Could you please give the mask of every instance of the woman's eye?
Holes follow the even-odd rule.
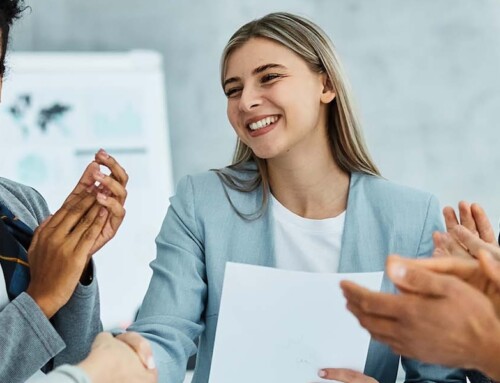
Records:
[[[261,81],[264,83],[271,81],[278,78],[283,77],[279,74],[273,73],[269,73],[271,74],[267,74],[262,77]]]
[[[241,88],[229,88],[225,93],[226,97],[229,97],[227,98],[234,96],[240,92],[241,92]]]

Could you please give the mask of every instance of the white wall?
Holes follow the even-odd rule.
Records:
[[[225,116],[225,100],[218,82],[219,57],[224,44],[237,27],[253,18],[274,10],[287,10],[311,17],[327,31],[337,46],[351,80],[363,119],[369,146],[385,177],[434,192],[443,203],[454,204],[461,199],[480,201],[496,224],[500,215],[500,177],[495,177],[500,161],[498,120],[500,113],[500,2],[493,0],[278,0],[215,1],[189,0],[178,1],[156,0],[139,1],[127,0],[46,0],[42,2],[31,0],[32,12],[21,21],[13,35],[13,47],[18,50],[126,50],[136,48],[156,49],[164,54],[166,75],[174,176],[177,181],[182,175],[224,165],[230,160],[235,138]]]

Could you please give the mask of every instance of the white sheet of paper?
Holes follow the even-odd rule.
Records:
[[[350,368],[363,372],[370,339],[368,332],[361,327],[356,319],[345,307],[345,300],[339,286],[341,280],[351,280],[372,290],[380,290],[383,272],[338,274],[301,272],[227,262],[209,383],[274,383],[278,382],[297,383],[308,383],[321,380],[317,375],[318,369],[327,367]]]
[[[8,296],[6,283],[1,265],[0,266],[0,311],[4,309],[5,307],[9,302],[9,298]]]

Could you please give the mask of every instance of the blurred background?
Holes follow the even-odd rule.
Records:
[[[183,175],[229,164],[234,146],[235,136],[225,116],[225,99],[219,83],[219,60],[222,49],[233,32],[244,23],[272,11],[285,10],[311,18],[327,32],[337,47],[353,87],[369,147],[384,176],[390,179],[435,193],[443,204],[455,205],[460,199],[482,202],[497,229],[500,213],[500,179],[497,175],[500,158],[499,142],[500,88],[500,2],[496,0],[255,0],[176,1],[164,0],[45,0],[26,2],[32,8],[15,27],[12,39],[14,51],[125,51],[135,49],[151,49],[163,54],[167,100],[168,120],[174,183]]]
[[[500,74],[500,2],[496,0],[251,0],[185,0],[181,1],[159,0],[53,0],[35,1],[26,1],[31,8],[17,24],[12,35],[12,47],[14,52],[126,52],[132,50],[154,50],[162,55],[166,95],[166,143],[174,184],[184,175],[226,165],[230,162],[236,138],[225,115],[226,100],[219,83],[219,58],[224,45],[237,28],[252,19],[273,11],[288,11],[311,18],[327,32],[337,47],[352,85],[371,153],[386,178],[436,194],[443,205],[456,205],[459,200],[477,201],[484,206],[497,232],[500,213],[500,178],[496,175],[500,165]],[[152,241],[157,232],[150,232]]]

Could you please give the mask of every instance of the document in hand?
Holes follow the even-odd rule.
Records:
[[[339,286],[341,280],[347,279],[373,290],[380,290],[383,272],[342,274],[301,272],[227,262],[209,383],[307,383],[321,380],[317,375],[318,369],[327,367],[348,368],[363,371],[369,344],[370,336],[359,324],[357,320],[345,307],[345,300]]]

